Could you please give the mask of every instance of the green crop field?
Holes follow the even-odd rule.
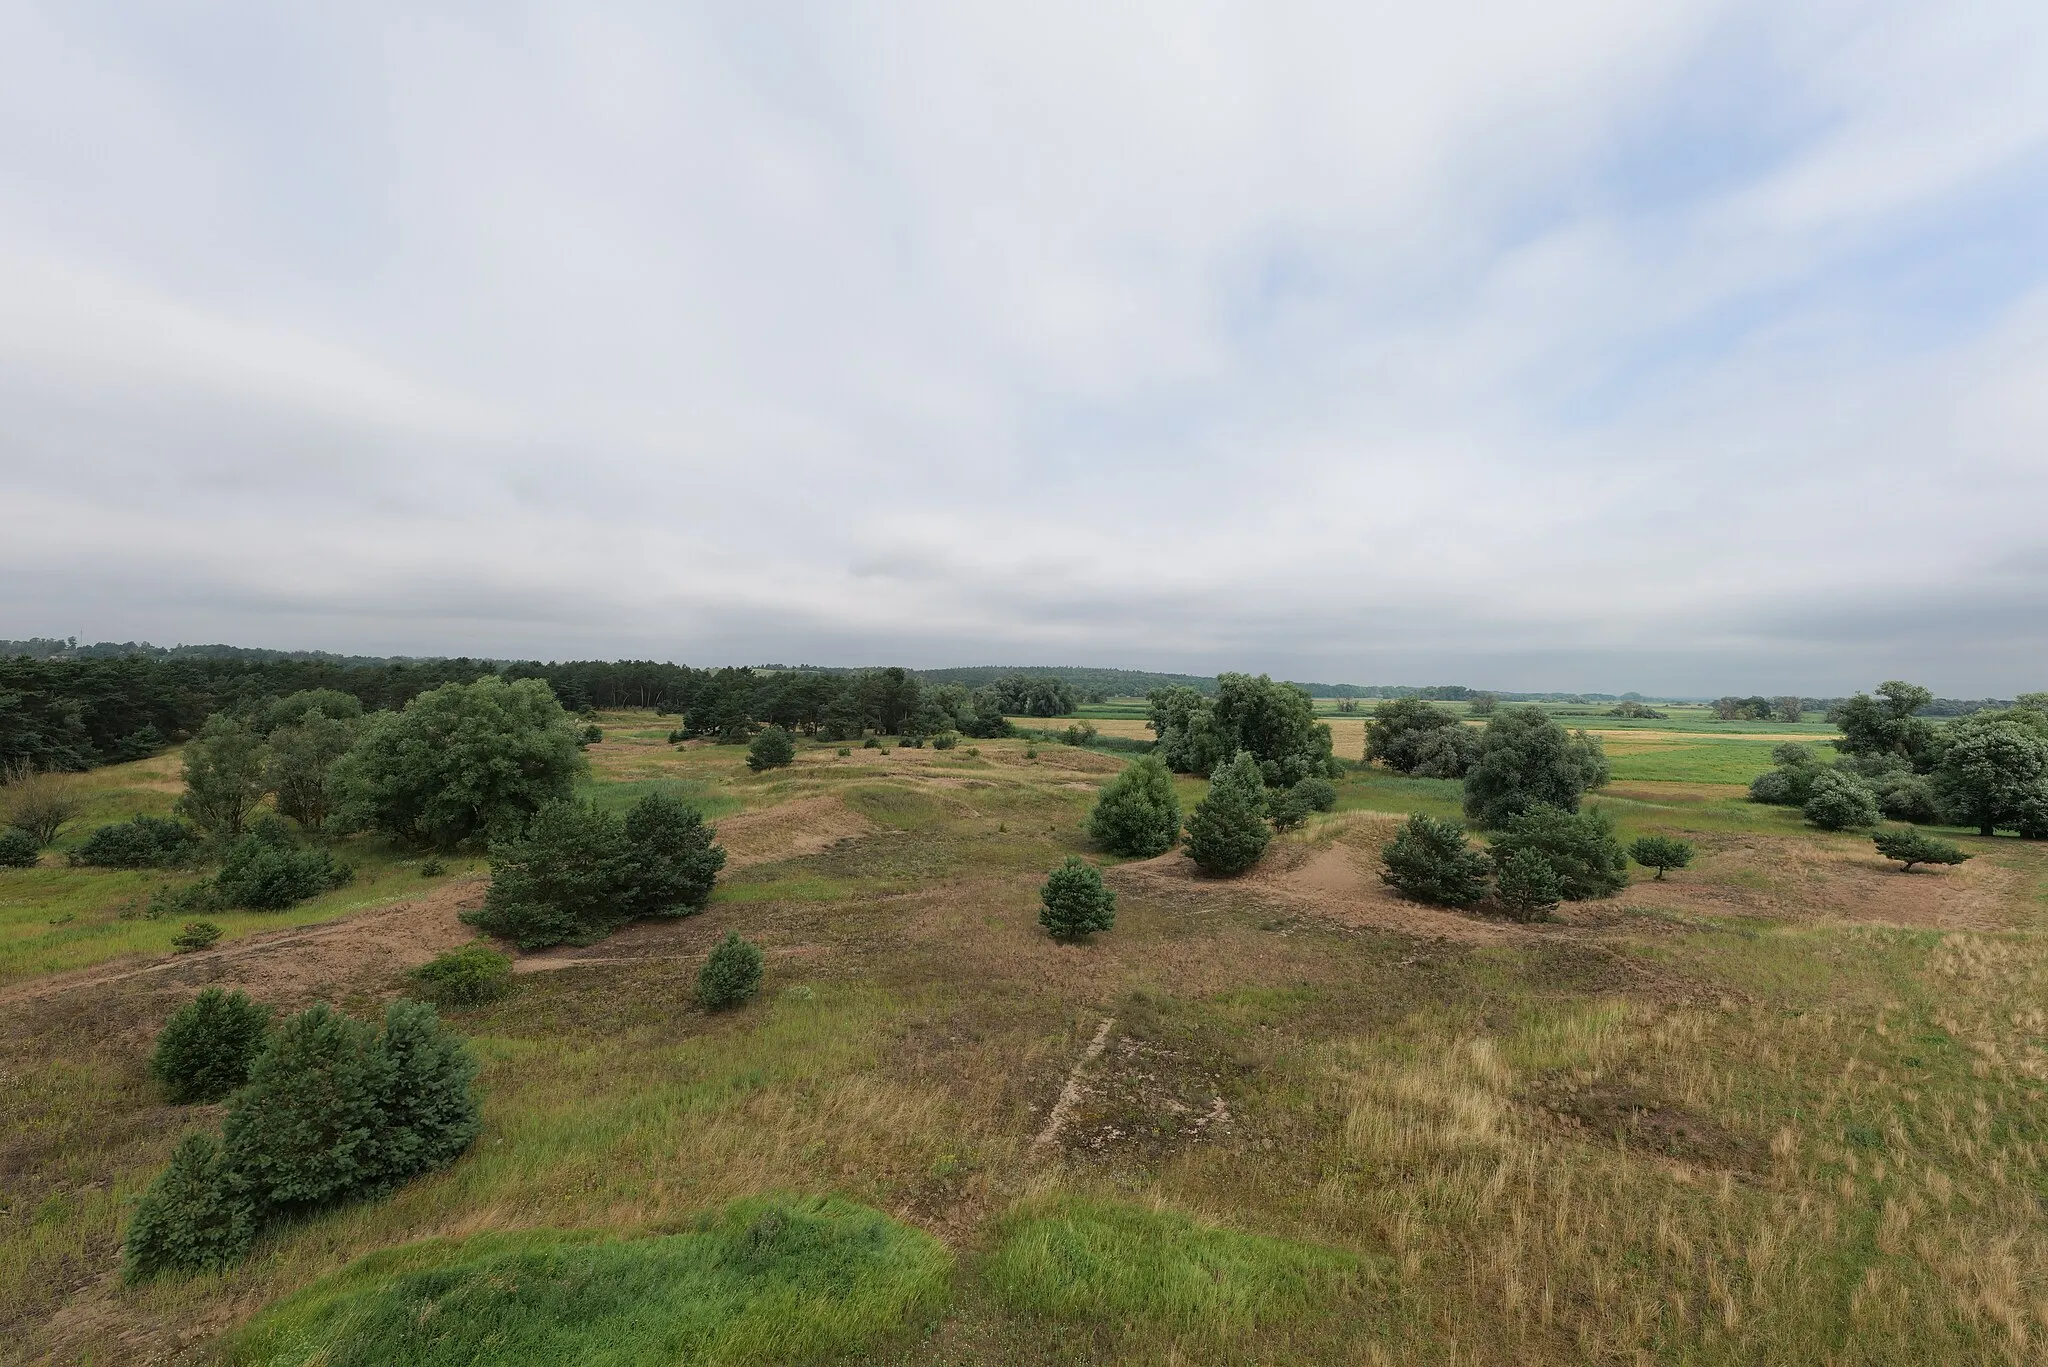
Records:
[[[852,1361],[894,1363],[2014,1363],[2038,1360],[2048,1319],[2048,850],[1952,832],[1976,858],[1958,868],[1899,874],[1858,833],[1828,834],[1741,795],[1776,741],[1766,727],[1679,720],[1651,729],[1562,717],[1605,733],[1615,779],[1595,800],[1622,832],[1692,840],[1695,864],[1531,926],[1399,900],[1377,877],[1378,853],[1407,812],[1456,816],[1461,785],[1351,766],[1334,810],[1279,838],[1241,879],[1197,877],[1184,857],[1104,859],[1083,831],[1096,791],[1129,756],[1039,740],[869,751],[801,742],[791,767],[753,774],[741,746],[669,744],[660,718],[607,713],[585,793],[610,811],[659,789],[711,817],[731,857],[706,910],[520,959],[512,996],[444,1013],[481,1058],[482,1135],[454,1165],[391,1193],[271,1225],[236,1269],[129,1286],[117,1274],[123,1228],[181,1132],[218,1125],[218,1109],[169,1106],[144,1067],[154,1031],[204,984],[240,987],[282,1011],[323,1000],[365,1017],[408,988],[407,969],[471,938],[456,913],[481,899],[489,861],[476,851],[423,878],[420,855],[365,836],[338,842],[356,882],[285,913],[226,913],[217,951],[176,957],[148,895],[165,875],[67,868],[61,855],[95,822],[169,809],[176,756],[93,772],[90,811],[33,870],[0,870],[1,1361],[26,1363],[431,1364]],[[1070,853],[1095,859],[1117,897],[1115,928],[1076,945],[1051,941],[1035,920],[1045,872]],[[759,998],[713,1015],[692,1000],[698,965],[729,930],[760,944],[767,969]]]

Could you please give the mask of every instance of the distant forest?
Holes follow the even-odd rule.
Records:
[[[82,645],[69,637],[0,642],[0,762],[70,770],[139,758],[191,736],[215,711],[250,715],[274,700],[309,689],[333,689],[357,698],[368,710],[396,709],[430,688],[492,676],[544,679],[570,711],[643,707],[681,718],[685,735],[727,735],[769,722],[809,734],[952,726],[970,735],[988,733],[1005,715],[1061,716],[1079,702],[1146,694],[1178,685],[1214,696],[1218,680],[1201,676],[1080,667],[975,667],[929,670],[780,666],[699,668],[657,661],[539,661],[354,656],[209,645],[162,647],[135,642]],[[1501,701],[1605,703],[1642,700],[1640,694],[1491,693],[1460,686],[1370,686],[1305,683],[1309,695],[1328,698],[1465,700],[1489,695]],[[1964,716],[1991,703],[1936,699],[1921,711],[1932,716]],[[1836,700],[1808,699],[1819,710]]]

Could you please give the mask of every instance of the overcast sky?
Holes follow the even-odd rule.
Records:
[[[1769,3],[872,5],[0,4],[0,638],[53,634],[375,652],[840,663],[1065,663],[1514,688],[1832,694],[1902,675],[1965,697],[2048,685],[2048,4]]]

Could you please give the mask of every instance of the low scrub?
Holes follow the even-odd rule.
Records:
[[[1241,1361],[1270,1354],[1272,1337],[1340,1318],[1370,1275],[1357,1256],[1338,1250],[1203,1225],[1182,1214],[1099,1200],[1072,1197],[1028,1205],[1002,1222],[999,1245],[983,1273],[991,1292],[1014,1313],[1097,1327],[1114,1326],[1149,1343],[1182,1336],[1215,1347],[1237,1345]]]
[[[725,938],[714,947],[700,971],[696,991],[696,998],[700,1006],[713,1011],[725,1009],[742,1004],[758,993],[764,973],[764,958],[760,949],[734,932],[728,932]]]
[[[33,867],[38,863],[41,845],[31,833],[17,826],[0,827],[0,867],[21,868]]]
[[[96,828],[69,858],[71,865],[118,868],[185,867],[197,861],[203,841],[196,829],[181,821],[138,814],[131,821],[104,825]]]
[[[401,1000],[387,1006],[380,1029],[316,1005],[280,1024],[250,1068],[248,1083],[233,1094],[219,1144],[204,1136],[190,1137],[141,1199],[124,1241],[126,1274],[134,1282],[173,1272],[204,1271],[238,1262],[264,1224],[280,1215],[305,1213],[347,1199],[381,1194],[422,1173],[447,1165],[467,1147],[481,1126],[471,1087],[477,1065],[461,1040],[444,1030],[430,1006]]]
[[[327,849],[297,844],[281,820],[273,818],[258,823],[254,829],[229,846],[221,868],[212,881],[212,897],[218,907],[257,910],[283,910],[353,880],[353,868],[336,862]]]
[[[544,1230],[411,1245],[374,1253],[263,1312],[229,1339],[221,1359],[231,1367],[287,1367],[317,1360],[329,1367],[468,1367],[541,1367],[601,1361],[607,1367],[794,1362],[863,1357],[937,1320],[949,1299],[952,1259],[941,1243],[874,1210],[833,1197],[741,1200],[700,1218],[684,1232],[640,1240]]]
[[[475,942],[442,954],[413,970],[409,976],[421,997],[443,1008],[478,1005],[501,999],[512,991],[513,983],[512,959],[482,942]]]

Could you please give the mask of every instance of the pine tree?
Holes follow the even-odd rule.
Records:
[[[1077,939],[1090,933],[1113,928],[1115,916],[1115,893],[1104,886],[1100,871],[1083,859],[1071,855],[1051,871],[1041,890],[1040,924],[1056,939]]]
[[[1273,835],[1265,818],[1266,806],[1265,784],[1259,763],[1249,751],[1241,751],[1213,772],[1209,793],[1196,805],[1188,824],[1189,853],[1205,873],[1223,876],[1239,874],[1255,864]]]

